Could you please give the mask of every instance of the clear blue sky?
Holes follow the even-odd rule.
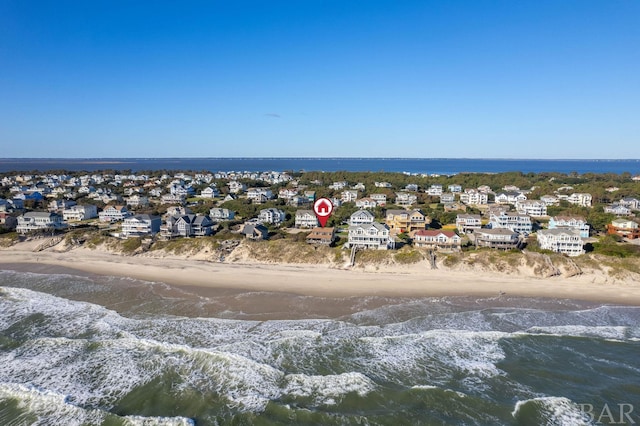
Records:
[[[248,1],[71,1],[1,0],[0,11],[0,157],[205,157],[283,156],[571,158],[640,158],[640,0],[619,0],[355,1],[344,0]]]

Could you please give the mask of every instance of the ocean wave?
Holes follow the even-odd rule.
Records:
[[[554,426],[558,425],[569,426],[581,426],[590,424],[589,418],[580,408],[580,407],[569,399],[564,397],[538,397],[530,399],[518,401],[515,405],[512,415],[516,420],[521,421],[526,424],[536,424],[542,426]]]
[[[52,391],[27,385],[0,382],[0,401],[7,403],[13,400],[16,413],[12,413],[14,418],[5,426],[28,424],[40,426],[61,425],[67,426],[84,425],[100,425],[107,421],[125,426],[194,426],[195,422],[191,419],[183,417],[156,417],[134,416],[118,416],[110,412],[95,408],[83,408],[69,402],[69,396]],[[0,412],[0,418],[5,418],[10,414]]]

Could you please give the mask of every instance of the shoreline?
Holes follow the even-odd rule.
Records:
[[[512,297],[536,297],[579,300],[609,304],[640,306],[640,283],[629,280],[625,281],[597,282],[593,274],[570,277],[537,278],[473,271],[437,270],[413,267],[395,270],[370,271],[337,269],[324,265],[309,265],[242,263],[216,263],[200,260],[165,257],[161,258],[119,255],[85,249],[77,249],[69,252],[12,250],[0,250],[0,269],[16,270],[18,263],[22,272],[46,273],[46,265],[65,268],[79,272],[71,275],[90,274],[131,278],[154,282],[160,282],[203,294],[210,294],[213,289],[243,292],[276,292],[307,296],[335,297],[359,297],[372,296],[395,297],[441,297],[452,296],[495,297],[501,295]]]

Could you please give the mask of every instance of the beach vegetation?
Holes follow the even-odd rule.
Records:
[[[423,254],[417,250],[401,250],[394,255],[394,259],[397,263],[402,264],[412,264],[417,263],[423,260],[424,258]]]
[[[0,247],[9,247],[13,245],[19,241],[19,235],[15,232],[7,232],[0,234]]]
[[[140,238],[128,238],[121,243],[122,252],[125,254],[131,254],[141,247],[142,243],[142,239]]]
[[[623,243],[619,242],[619,236],[608,235],[607,236],[600,238],[599,241],[592,243],[593,249],[593,253],[606,256],[622,258],[635,257],[640,257],[640,246]]]

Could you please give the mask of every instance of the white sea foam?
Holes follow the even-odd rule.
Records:
[[[368,378],[361,373],[351,372],[338,375],[320,376],[311,376],[300,374],[292,374],[285,376],[287,383],[284,390],[285,394],[301,397],[312,397],[315,405],[325,404],[326,405],[333,405],[338,400],[346,394],[354,392],[361,396],[365,396],[369,393],[375,390],[375,384]]]
[[[536,410],[539,415],[540,426],[554,426],[558,425],[569,426],[581,426],[591,424],[587,415],[581,411],[579,406],[567,398],[563,397],[538,397],[517,402],[512,413],[513,418],[518,419],[524,406],[532,404],[536,406]]]
[[[546,334],[558,336],[587,337],[591,337],[614,340],[625,340],[629,334],[629,327],[623,326],[596,326],[574,325],[564,325],[560,326],[532,327],[525,331],[530,334]]]
[[[83,408],[70,403],[68,396],[49,390],[45,390],[30,386],[8,383],[0,383],[0,400],[16,400],[18,409],[25,415],[24,421],[34,425],[63,425],[67,426],[96,424],[102,424],[105,420],[119,418],[125,425],[138,426],[192,426],[196,424],[190,419],[182,417],[154,417],[132,416],[119,417],[106,411],[93,408]],[[15,419],[16,424],[22,424],[21,419]],[[35,424],[32,418],[36,417]]]

